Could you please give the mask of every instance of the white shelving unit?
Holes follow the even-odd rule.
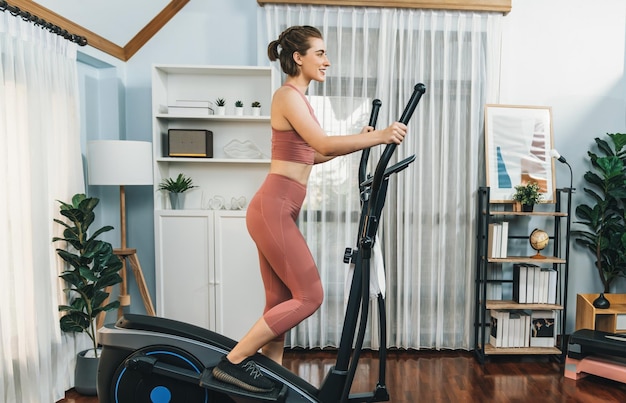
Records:
[[[269,171],[271,139],[270,113],[272,73],[269,67],[247,66],[219,66],[155,65],[152,72],[152,90],[155,230],[156,272],[157,291],[156,300],[158,315],[191,323],[219,332],[238,340],[262,313],[264,302],[264,293],[259,271],[256,248],[247,231],[245,223],[245,210],[209,210],[208,200],[221,195],[228,209],[232,198],[245,197],[248,203]],[[208,130],[213,133],[213,158],[168,157],[168,133],[169,129]],[[167,113],[168,107],[176,104],[176,100],[210,101],[214,103],[217,98],[224,98],[226,102],[226,115],[188,116]],[[166,178],[175,178],[180,172],[191,178],[197,187],[185,193],[184,210],[171,210],[167,193],[157,191],[159,183]],[[253,143],[259,151],[258,158],[230,158],[223,148],[232,141]],[[254,100],[262,104],[261,116],[253,116],[250,105]],[[235,116],[234,107],[237,100],[244,102],[244,116]]]

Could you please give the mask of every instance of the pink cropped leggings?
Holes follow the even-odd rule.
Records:
[[[307,244],[296,223],[306,192],[306,187],[298,182],[279,174],[269,174],[264,182],[249,204],[246,217],[248,230],[258,249],[261,274],[265,288],[266,302],[263,318],[277,337],[277,341],[284,340],[284,333],[315,312],[323,302],[323,290],[317,268]]]

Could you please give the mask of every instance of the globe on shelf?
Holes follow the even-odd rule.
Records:
[[[531,233],[529,237],[529,241],[531,246],[537,253],[530,257],[537,259],[545,259],[545,256],[541,255],[540,251],[544,249],[548,245],[549,241],[549,235],[544,231],[540,229],[534,229]]]

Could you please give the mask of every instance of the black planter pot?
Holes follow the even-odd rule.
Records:
[[[534,205],[530,204],[522,204],[522,211],[525,212],[533,212],[534,209]]]
[[[83,395],[94,396],[97,394],[96,385],[97,387],[97,373],[99,361],[99,358],[91,357],[85,357],[85,354],[93,349],[82,351],[77,355],[77,360],[75,368],[75,383],[74,387],[77,392]]]

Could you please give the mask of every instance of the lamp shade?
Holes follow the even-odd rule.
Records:
[[[88,166],[88,181],[90,185],[116,185],[120,186],[131,185],[153,185],[152,158],[152,146],[151,142],[118,140],[97,140],[88,142],[87,158]]]

